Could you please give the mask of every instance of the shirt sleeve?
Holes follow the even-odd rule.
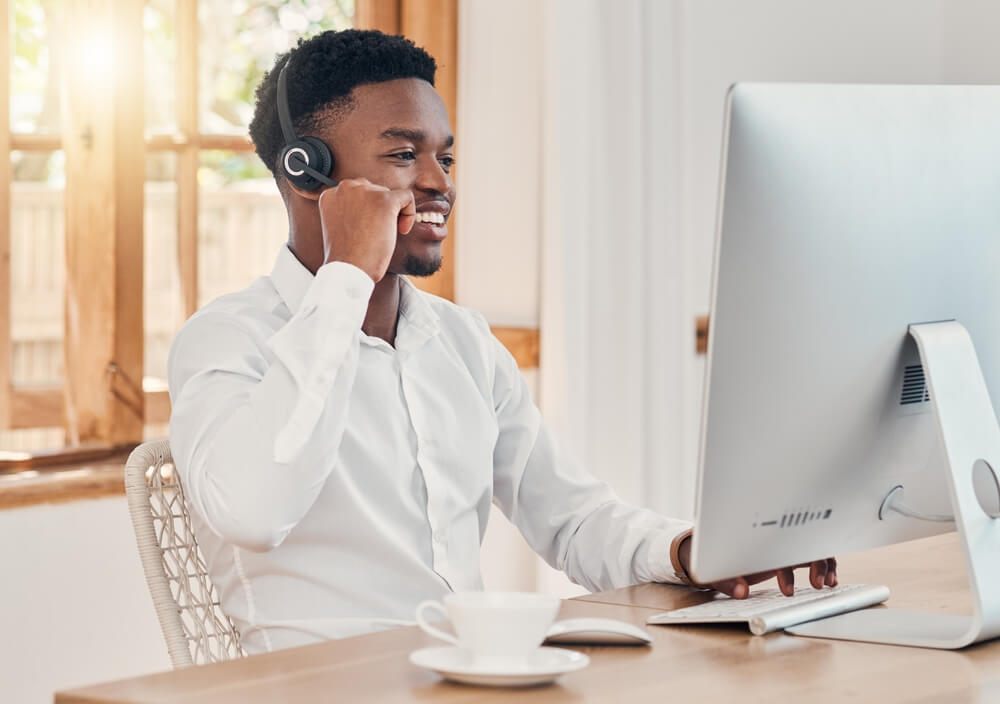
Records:
[[[276,548],[312,506],[333,466],[346,421],[347,403],[357,369],[361,327],[374,283],[361,269],[336,261],[320,268],[290,321],[269,337],[257,331],[253,320],[223,312],[206,311],[193,317],[176,337],[167,363],[171,398],[170,442],[174,460],[183,482],[186,498],[212,531],[228,542],[257,551]],[[323,423],[324,433],[315,432],[324,413],[335,416]]]
[[[645,582],[685,583],[683,572],[671,560],[671,546],[691,528],[688,522],[668,518],[646,509],[638,508],[620,500],[610,486],[590,474],[568,454],[544,424],[513,358],[500,342],[493,338],[494,370],[493,398],[500,430],[494,452],[494,502],[517,527],[530,546],[552,566],[565,572],[573,581],[595,592]]]

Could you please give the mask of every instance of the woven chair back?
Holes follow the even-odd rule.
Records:
[[[140,444],[128,457],[125,473],[126,494],[143,569],[173,667],[177,668],[197,664],[217,662],[245,656],[236,628],[220,607],[217,591],[209,579],[206,565],[193,532],[179,477],[175,469],[167,439]]]

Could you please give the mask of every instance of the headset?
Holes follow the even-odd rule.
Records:
[[[280,160],[283,173],[294,186],[303,190],[312,191],[319,189],[323,184],[335,188],[339,183],[328,177],[333,167],[333,156],[327,145],[319,139],[311,136],[297,137],[293,127],[288,101],[286,72],[291,61],[290,56],[279,73],[277,84],[277,107],[281,129],[286,143],[282,150]]]

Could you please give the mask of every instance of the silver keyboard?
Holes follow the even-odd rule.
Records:
[[[730,618],[735,621],[748,620],[752,617],[771,612],[869,588],[867,584],[850,584],[819,590],[814,589],[810,586],[796,587],[794,595],[790,597],[783,595],[778,588],[767,588],[756,591],[751,588],[751,594],[748,598],[741,600],[721,595],[706,603],[667,612],[662,615],[673,618],[698,620]]]

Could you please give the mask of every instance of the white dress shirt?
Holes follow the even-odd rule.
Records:
[[[481,589],[480,546],[493,501],[518,528],[530,546],[550,564],[589,589],[606,589],[646,581],[682,581],[669,560],[670,543],[690,525],[620,502],[610,487],[587,473],[565,453],[544,425],[513,358],[491,333],[483,316],[421,291],[403,278],[395,347],[360,331],[374,283],[362,270],[345,263],[324,264],[315,277],[283,246],[270,276],[259,277],[248,289],[213,300],[187,322],[173,343],[168,364],[172,409],[170,442],[202,550],[225,612],[235,621],[250,653],[365,632],[412,619],[416,604],[452,590]]]

